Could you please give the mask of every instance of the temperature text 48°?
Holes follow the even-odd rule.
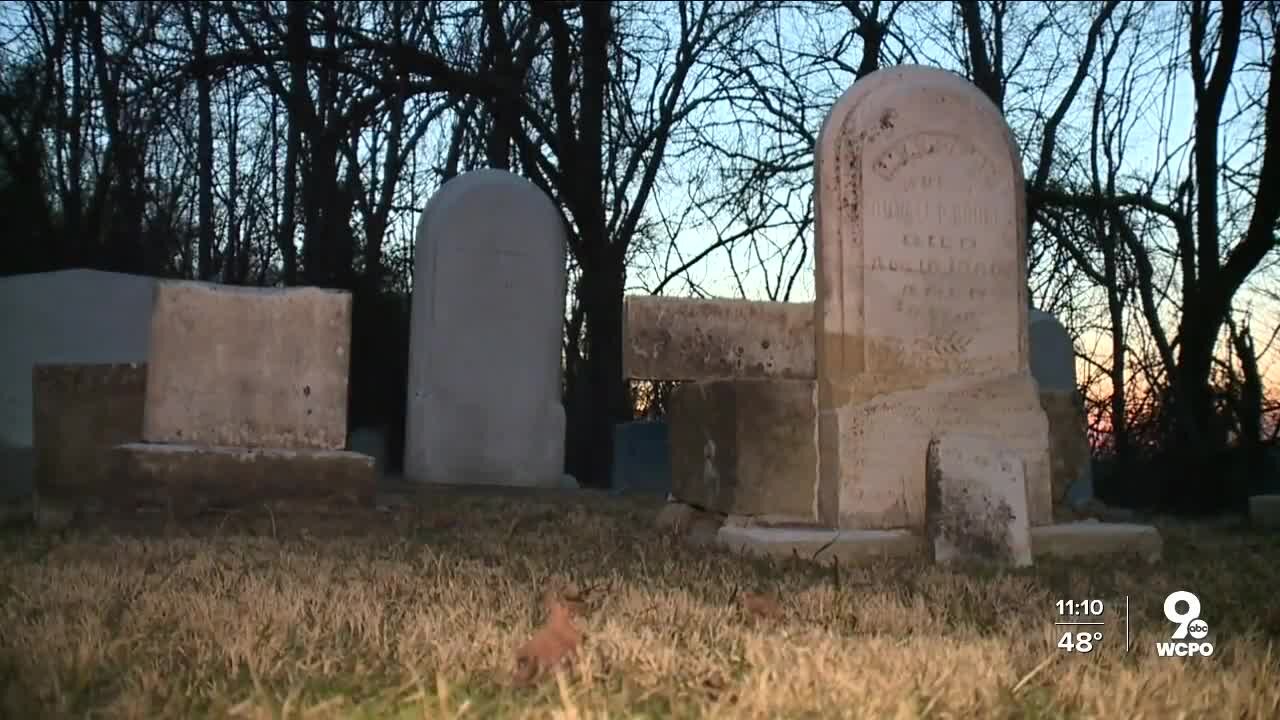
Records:
[[[1058,641],[1057,646],[1067,652],[1090,653],[1103,638],[1103,633],[1099,631],[1091,632],[1065,632]]]

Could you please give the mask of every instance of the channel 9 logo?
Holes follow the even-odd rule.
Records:
[[[1199,598],[1193,593],[1181,590],[1169,594],[1164,601],[1163,610],[1166,619],[1176,626],[1170,637],[1171,641],[1156,642],[1157,654],[1162,657],[1178,657],[1211,656],[1214,650],[1213,642],[1204,641],[1208,635],[1209,627],[1207,621],[1200,617],[1201,605]],[[1179,605],[1186,605],[1185,610],[1180,610]]]

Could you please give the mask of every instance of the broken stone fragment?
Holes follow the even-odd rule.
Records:
[[[1032,565],[1031,540],[1023,462],[1018,455],[994,438],[974,434],[946,433],[934,438],[928,446],[926,517],[927,531],[936,562],[943,563],[959,560],[985,561],[1023,567]]]

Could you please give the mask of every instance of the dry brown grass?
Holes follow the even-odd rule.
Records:
[[[1277,653],[1280,616],[1268,614],[1280,585],[1277,538],[1236,530],[1165,526],[1167,562],[1155,568],[1117,562],[1044,562],[1027,572],[954,571],[903,563],[829,569],[798,561],[770,562],[688,547],[652,529],[654,506],[613,500],[607,506],[493,498],[440,497],[418,508],[337,520],[263,512],[130,533],[100,527],[65,533],[9,532],[0,551],[0,713],[9,717],[358,717],[614,717],[1121,718],[1280,717]],[[573,621],[584,637],[566,666],[529,687],[514,682],[515,656],[543,620],[542,592],[554,579],[597,588]],[[1179,588],[1199,593],[1218,646],[1211,658],[1157,659],[1151,645],[1170,631],[1159,610],[1165,594]],[[1055,647],[1054,600],[1085,597],[1108,600],[1107,638],[1089,655],[1068,654]],[[1126,655],[1117,608],[1128,595],[1134,648]]]

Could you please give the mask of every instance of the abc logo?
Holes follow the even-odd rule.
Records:
[[[1193,639],[1200,640],[1207,636],[1208,632],[1208,623],[1202,619],[1197,619],[1190,622],[1188,626],[1188,633]]]

